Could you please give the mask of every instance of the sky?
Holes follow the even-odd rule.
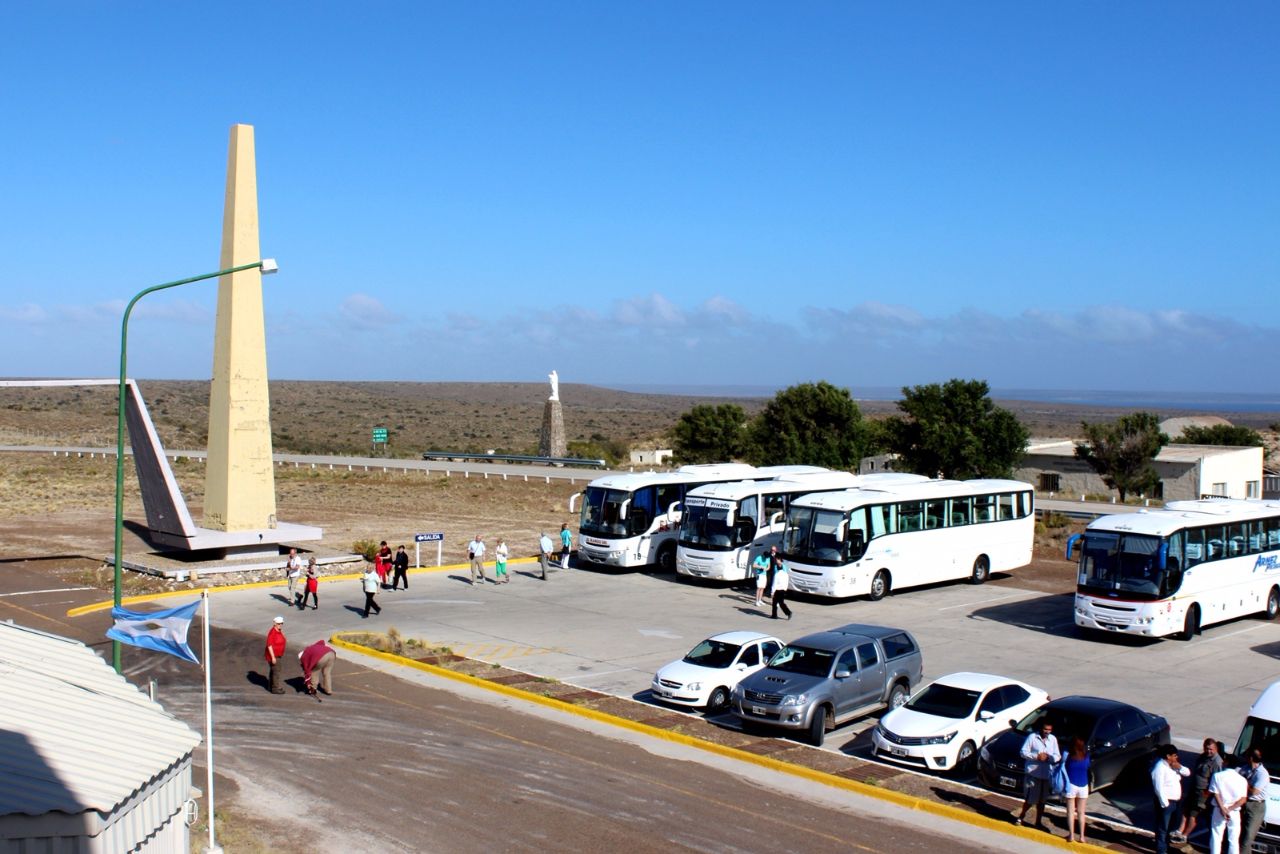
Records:
[[[262,252],[281,266],[264,284],[269,370],[273,379],[543,382],[553,368],[565,383],[780,387],[823,379],[854,390],[978,378],[996,387],[1276,393],[1280,310],[1280,4],[1258,2],[604,3],[251,3],[57,2],[8,4],[0,73],[4,154],[0,161],[0,376],[115,376],[123,305],[143,287],[218,270],[229,127],[255,125]],[[146,297],[130,322],[130,374],[142,378],[209,378],[217,285],[211,280]]]

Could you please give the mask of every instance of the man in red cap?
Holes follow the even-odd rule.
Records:
[[[332,666],[336,658],[336,652],[323,641],[319,640],[305,648],[299,655],[299,659],[303,672],[306,689],[309,694],[314,694],[318,687],[312,683],[312,673],[317,671],[319,687],[325,695],[331,695],[331,676]]]
[[[269,666],[269,686],[272,694],[284,694],[280,661],[285,651],[286,645],[286,639],[283,629],[284,617],[276,616],[266,638],[265,658]]]

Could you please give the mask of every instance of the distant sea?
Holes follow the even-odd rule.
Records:
[[[1114,407],[1138,409],[1183,410],[1218,412],[1280,412],[1280,394],[1256,394],[1212,392],[1124,391],[1004,388],[992,388],[990,397],[1000,400],[1014,400],[1052,404]],[[736,385],[614,384],[607,386],[622,391],[650,394],[664,394],[709,397],[768,398],[776,394],[779,388],[764,386]],[[878,401],[897,401],[902,395],[899,387],[863,387],[855,390],[855,399]]]

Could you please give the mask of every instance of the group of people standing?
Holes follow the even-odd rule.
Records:
[[[318,609],[318,571],[315,556],[310,557],[307,562],[304,580],[302,562],[295,548],[291,548],[285,567],[289,598],[298,610],[305,610],[308,601],[312,601],[312,609]]]
[[[471,584],[482,583],[487,580],[484,567],[487,550],[483,536],[478,533],[467,545]],[[507,567],[510,552],[504,538],[498,536],[494,550],[494,584],[509,583],[510,579]],[[554,553],[557,544],[543,530],[539,538],[540,567],[541,571],[540,578],[546,581],[548,568],[555,562]],[[568,569],[572,546],[572,535],[567,523],[562,523],[559,535],[559,568]]]
[[[1191,850],[1186,840],[1207,813],[1211,854],[1249,852],[1264,821],[1270,778],[1259,749],[1250,749],[1240,759],[1242,763],[1238,768],[1225,768],[1222,744],[1207,738],[1191,770],[1181,764],[1177,748],[1172,744],[1161,745],[1150,775],[1153,797],[1156,854],[1166,854],[1171,845]],[[1085,808],[1089,792],[1090,758],[1084,739],[1074,736],[1068,756],[1062,757],[1050,720],[1045,719],[1024,741],[1020,752],[1025,763],[1025,798],[1014,823],[1022,825],[1031,806],[1036,808],[1035,827],[1043,829],[1044,802],[1051,789],[1065,796],[1068,812],[1068,841],[1085,842]]]
[[[754,604],[758,607],[763,607],[763,598],[767,592],[771,599],[772,611],[772,618],[776,619],[780,608],[789,620],[793,614],[786,603],[786,593],[789,589],[790,583],[789,568],[779,553],[778,547],[774,545],[768,553],[762,552],[753,560],[752,567],[755,573],[756,596]]]

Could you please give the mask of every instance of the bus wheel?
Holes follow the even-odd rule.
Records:
[[[1183,631],[1180,636],[1181,640],[1190,641],[1200,630],[1200,610],[1198,604],[1192,604],[1189,608],[1185,618]]]
[[[674,542],[666,542],[659,549],[657,557],[657,566],[659,570],[664,573],[670,573],[675,572],[676,554],[676,547]]]
[[[989,578],[990,570],[988,557],[981,555],[975,559],[972,572],[970,579],[970,583],[977,585],[982,584]]]
[[[1265,619],[1270,620],[1274,620],[1280,613],[1280,587],[1273,586],[1269,592],[1266,604],[1265,612]]]
[[[885,570],[879,570],[875,575],[872,580],[868,596],[871,601],[878,601],[884,598],[889,592],[891,583],[889,573]]]

